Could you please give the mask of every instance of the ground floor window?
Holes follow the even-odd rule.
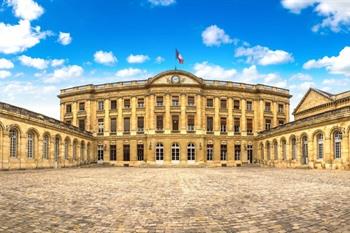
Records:
[[[137,147],[137,157],[138,161],[143,161],[144,159],[144,145],[142,144],[138,144]]]
[[[174,161],[178,161],[180,158],[180,148],[178,144],[176,143],[175,142],[172,146],[172,160]]]
[[[248,160],[251,164],[253,161],[253,145],[248,145],[247,148],[247,154]]]
[[[227,145],[226,144],[222,144],[221,146],[220,155],[220,159],[223,160],[227,160]]]
[[[235,151],[234,152],[235,160],[240,160],[241,158],[240,159],[241,153],[241,145],[235,145]]]
[[[155,157],[156,155],[156,160],[163,160],[164,158],[164,148],[162,143],[158,143],[156,146]]]
[[[97,147],[98,151],[97,152],[98,158],[98,160],[103,161],[104,159],[104,150],[103,145],[98,145],[98,149]]]
[[[130,145],[124,145],[123,148],[123,160],[126,161],[130,161]]]
[[[117,157],[116,145],[110,145],[110,160],[112,161],[116,161]]]
[[[209,161],[213,160],[213,144],[207,144],[207,160]]]
[[[189,158],[186,158],[190,161],[195,160],[195,145],[193,143],[189,143],[191,144],[188,144],[187,151],[187,157]]]

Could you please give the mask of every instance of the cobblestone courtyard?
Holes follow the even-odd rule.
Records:
[[[331,171],[253,168],[185,168],[181,169],[171,168],[158,169],[150,168],[79,168],[73,169],[22,171],[0,172],[0,231],[7,232],[207,232],[350,232],[350,172],[342,171]]]

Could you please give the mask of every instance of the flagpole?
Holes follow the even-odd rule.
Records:
[[[176,67],[177,61],[177,50],[175,47],[175,72],[177,69],[177,65]]]

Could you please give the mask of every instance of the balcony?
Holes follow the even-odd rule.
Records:
[[[220,108],[219,112],[222,113],[227,113],[228,112],[227,108]]]
[[[144,134],[144,128],[138,128],[137,130],[137,134]]]
[[[187,107],[186,105],[186,112],[195,113],[196,111],[196,106],[192,105],[188,105]]]
[[[130,106],[128,107],[124,107],[123,109],[123,113],[126,114],[131,114],[131,110]]]
[[[155,112],[165,112],[165,106],[163,105],[156,105],[155,108]]]
[[[181,112],[181,107],[178,105],[173,105],[170,107],[170,111],[173,112]]]
[[[187,129],[187,133],[195,133],[195,129],[194,125],[188,125]]]
[[[77,117],[86,116],[86,111],[84,110],[80,110],[80,112],[79,110],[77,114],[79,116]]]

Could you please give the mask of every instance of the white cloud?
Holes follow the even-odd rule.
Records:
[[[168,6],[176,3],[176,0],[148,0],[149,3],[154,6]]]
[[[10,72],[6,70],[0,70],[0,79],[4,79],[10,77],[11,76],[11,72]]]
[[[155,60],[156,63],[159,64],[163,63],[165,60],[163,57],[159,56],[157,56]]]
[[[30,22],[27,20],[20,20],[18,25],[13,25],[0,23],[0,53],[11,54],[15,53],[22,52],[34,46],[39,43],[41,39],[44,39],[52,33],[47,31],[42,33],[40,27],[32,28]]]
[[[194,71],[195,75],[203,78],[210,79],[226,80],[230,80],[234,78],[238,72],[234,69],[226,69],[218,65],[210,64],[206,61],[201,63],[196,63],[194,66]]]
[[[146,55],[134,55],[132,54],[127,57],[127,62],[131,64],[138,64],[143,63],[149,60],[150,58]]]
[[[0,58],[0,69],[11,69],[15,66],[14,65],[10,60],[4,58]]]
[[[334,74],[341,74],[350,77],[350,47],[345,47],[339,52],[338,56],[334,56],[330,57],[326,56],[322,58],[317,60],[313,59],[306,62],[303,66],[304,69],[325,68],[329,73]]]
[[[290,79],[292,81],[311,81],[313,80],[312,76],[311,76],[307,74],[302,73],[299,73],[292,75]]]
[[[24,55],[23,55],[19,57],[19,59],[22,65],[35,68],[41,70],[46,69],[48,66],[49,65],[49,61],[41,58],[34,58]]]
[[[83,68],[77,65],[69,65],[71,66],[66,66],[59,69],[54,70],[53,73],[51,73],[45,76],[43,81],[46,83],[56,83],[67,80],[68,79],[72,79],[81,77],[83,73]]]
[[[148,74],[146,70],[144,70],[133,68],[125,68],[127,69],[122,69],[117,71],[115,74],[118,77],[122,78],[139,77],[146,77],[147,75]]]
[[[28,21],[34,20],[40,17],[44,12],[44,10],[39,4],[32,0],[6,0],[8,4],[8,5],[13,7],[14,15],[19,18],[26,20],[30,20]]]
[[[285,51],[281,50],[272,50],[266,47],[265,47],[258,45],[259,46],[249,47],[240,47],[235,50],[235,57],[246,57],[246,61],[251,64],[257,64],[265,66],[268,65],[279,64],[291,62],[293,61],[293,56],[289,53]]]
[[[68,45],[72,42],[72,38],[70,34],[71,33],[59,32],[58,42],[65,46]]]
[[[202,40],[205,45],[209,47],[212,46],[219,46],[223,44],[228,44],[233,43],[233,41],[230,37],[230,36],[226,34],[224,30],[220,28],[216,25],[210,25],[212,26],[208,26],[202,33]]]
[[[65,62],[65,60],[63,59],[55,59],[51,60],[51,66],[53,67],[62,66]]]
[[[98,51],[94,54],[94,59],[96,63],[104,64],[106,65],[110,65],[114,64],[118,61],[116,57],[117,56],[114,56],[112,52],[110,52],[100,51],[102,50]]]
[[[307,8],[312,7],[317,14],[323,18],[322,22],[321,22],[313,27],[313,31],[318,31],[323,28],[328,28],[335,32],[339,32],[343,26],[348,27],[350,24],[350,1],[344,0],[345,1],[337,0],[281,0],[282,5],[287,9],[294,13],[299,14],[302,10]]]

